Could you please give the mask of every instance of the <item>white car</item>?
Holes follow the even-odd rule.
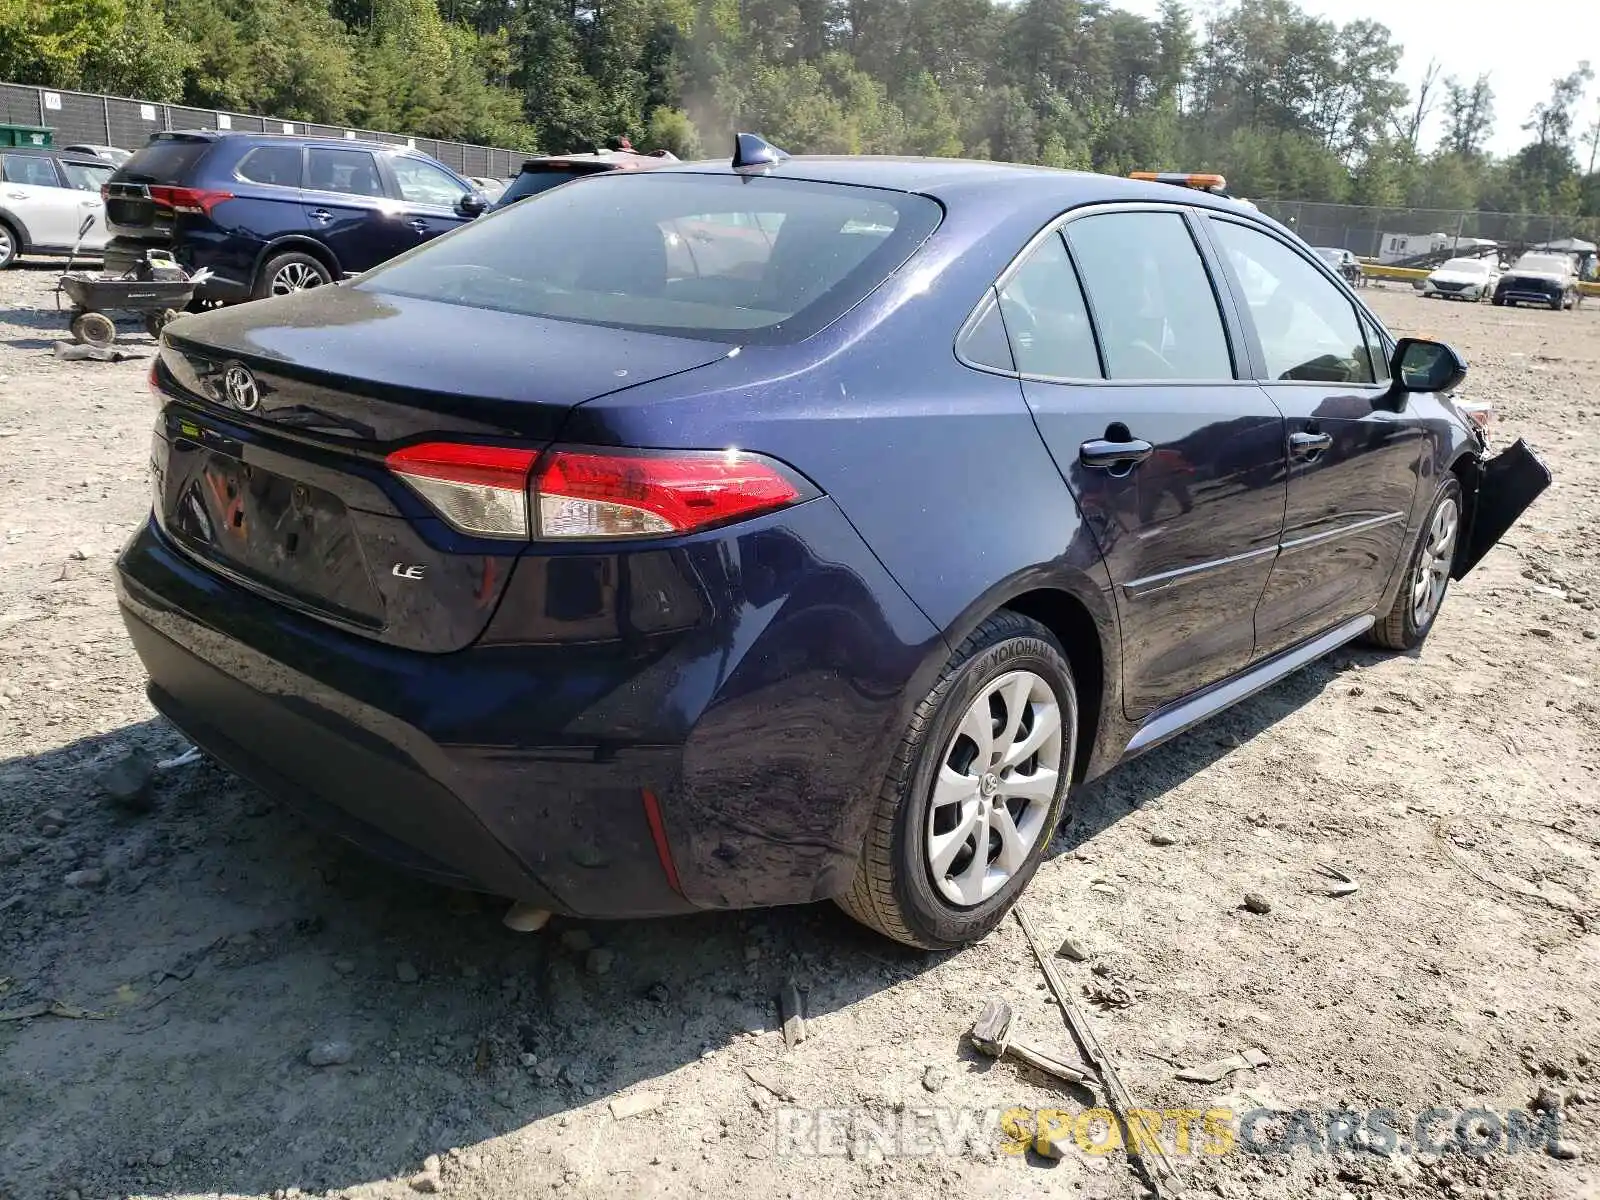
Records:
[[[83,154],[39,148],[7,148],[0,152],[0,270],[11,265],[20,254],[68,256],[79,242],[79,232],[87,216],[96,219],[82,240],[80,253],[97,255],[109,239],[103,217],[103,204],[100,189],[115,169],[109,162]]]
[[[1498,265],[1493,260],[1484,258],[1456,258],[1447,261],[1429,274],[1418,287],[1424,297],[1438,296],[1449,299],[1460,299],[1476,302],[1493,296],[1500,279]]]

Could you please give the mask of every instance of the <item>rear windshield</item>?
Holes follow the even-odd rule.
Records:
[[[575,169],[571,167],[524,169],[506,188],[497,201],[499,208],[584,176],[597,173],[592,170]]]
[[[136,152],[116,173],[116,180],[146,184],[182,184],[187,182],[191,171],[214,143],[206,140],[172,139],[157,139]]]
[[[928,197],[875,189],[768,177],[615,171],[481,219],[366,274],[358,286],[366,290],[599,325],[746,344],[791,342],[810,335],[852,307],[893,272],[938,225],[943,209]]]
[[[1527,254],[1520,258],[1515,265],[1515,269],[1524,271],[1557,274],[1566,273],[1570,268],[1569,260],[1553,255]]]

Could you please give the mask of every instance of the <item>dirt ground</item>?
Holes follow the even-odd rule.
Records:
[[[49,267],[0,274],[0,1198],[21,1200],[193,1194],[512,1197],[1141,1196],[1145,1189],[1122,1154],[1006,1154],[993,1112],[1090,1105],[1028,1069],[978,1058],[962,1038],[986,997],[1009,998],[1027,1037],[1077,1055],[1014,923],[962,954],[925,956],[874,939],[829,906],[509,934],[495,907],[407,880],[316,833],[206,761],[159,771],[153,810],[128,813],[102,794],[101,773],[126,750],[168,759],[185,744],[152,710],[112,601],[112,557],[147,509],[148,365],[58,362]],[[1557,482],[1471,578],[1456,587],[1420,656],[1346,649],[1083,792],[1026,901],[1048,945],[1076,937],[1090,961],[1057,960],[1136,1099],[1157,1109],[1395,1110],[1403,1152],[1415,1114],[1439,1105],[1445,1141],[1459,1109],[1525,1110],[1539,1093],[1565,1101],[1565,1153],[1392,1152],[1194,1153],[1178,1161],[1190,1194],[1281,1197],[1600,1197],[1600,450],[1600,302],[1572,315],[1423,301],[1406,291],[1373,289],[1373,304],[1397,332],[1443,336],[1470,359],[1469,395],[1494,399],[1500,443],[1524,434],[1552,467]],[[1271,1063],[1210,1085],[1177,1081],[1174,1066],[1261,1049]],[[773,998],[790,975],[808,995],[808,1039],[786,1051]],[[1317,864],[1338,865],[1360,888],[1340,897]],[[652,1111],[618,1118],[609,1103],[643,1094]],[[330,1040],[342,1064],[313,1067],[307,1052]],[[148,354],[150,340],[127,325],[126,348]],[[1271,903],[1264,915],[1241,907],[1248,892]]]

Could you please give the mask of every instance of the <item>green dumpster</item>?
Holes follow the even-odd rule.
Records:
[[[48,147],[53,144],[53,130],[47,127],[12,124],[0,124],[0,147],[16,146]]]

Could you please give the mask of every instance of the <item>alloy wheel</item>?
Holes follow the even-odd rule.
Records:
[[[1045,828],[1058,786],[1064,734],[1060,704],[1046,679],[1030,671],[1012,671],[993,680],[971,702],[945,748],[930,795],[925,838],[925,860],[933,883],[944,900],[963,908],[978,905],[1005,885],[1024,865]]]
[[[1436,511],[1427,535],[1413,588],[1412,599],[1413,622],[1418,630],[1424,629],[1437,612],[1447,588],[1459,525],[1459,506],[1453,496],[1446,496]]]
[[[0,223],[0,265],[8,263],[15,253],[16,247],[9,230],[4,225]]]
[[[322,276],[309,264],[302,262],[290,262],[281,267],[272,280],[271,295],[285,295],[320,286],[323,282]]]

